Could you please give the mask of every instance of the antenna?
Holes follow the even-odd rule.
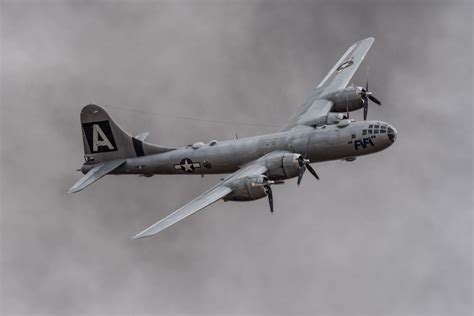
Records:
[[[349,110],[347,98],[347,93],[345,93],[346,107],[347,120],[348,118],[349,120]]]

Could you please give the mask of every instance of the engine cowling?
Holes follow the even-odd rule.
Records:
[[[270,156],[266,157],[264,161],[268,176],[272,180],[283,180],[292,178],[298,176],[299,171],[299,167],[298,158],[301,156],[298,154],[287,152],[280,152]]]
[[[332,101],[334,104],[330,112],[339,112],[354,111],[360,109],[364,107],[364,102],[361,95],[361,87],[347,87],[349,88],[342,89],[326,95],[322,98]]]
[[[266,188],[267,177],[262,175],[262,176],[251,177],[240,180],[233,183],[232,188],[233,192],[223,199],[226,201],[250,201],[259,199],[267,196],[268,192]]]

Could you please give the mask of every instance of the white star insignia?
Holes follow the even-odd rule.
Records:
[[[184,164],[181,165],[184,169],[185,172],[190,171],[194,171],[194,167],[192,163],[192,162],[188,161],[190,160],[185,160]]]

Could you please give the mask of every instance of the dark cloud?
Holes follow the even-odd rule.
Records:
[[[44,1],[1,1],[2,36],[1,107],[1,255],[2,313],[91,314],[118,313],[219,313],[363,315],[468,314],[472,311],[472,96],[473,62],[472,1],[298,1],[177,1]],[[69,196],[66,191],[81,175],[73,171],[83,163],[78,111],[89,102],[110,106],[109,113],[130,133],[151,131],[150,141],[166,145],[182,145],[200,140],[222,139],[268,133],[287,119],[352,42],[371,35],[376,39],[368,57],[370,85],[385,106],[370,108],[369,117],[393,123],[400,133],[396,143],[386,151],[350,163],[336,161],[315,165],[323,181],[316,182],[307,176],[299,189],[293,181],[274,189],[276,213],[271,217],[265,200],[246,203],[218,203],[151,239],[132,241],[128,239],[215,183],[219,177],[157,176],[150,178],[108,176],[84,192]],[[364,64],[352,81],[363,85],[367,74]],[[191,117],[238,123],[222,123],[186,120],[176,117]]]

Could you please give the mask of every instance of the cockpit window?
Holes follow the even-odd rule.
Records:
[[[374,128],[378,129],[379,127],[379,125],[375,125]]]
[[[379,130],[377,129],[375,129],[374,132],[374,134],[378,134]]]
[[[373,128],[373,127],[372,123],[370,126],[369,124],[369,129]]]
[[[370,128],[368,131],[368,134],[372,134],[372,130]]]
[[[363,135],[366,135],[367,134],[367,130],[365,128],[363,131]]]

